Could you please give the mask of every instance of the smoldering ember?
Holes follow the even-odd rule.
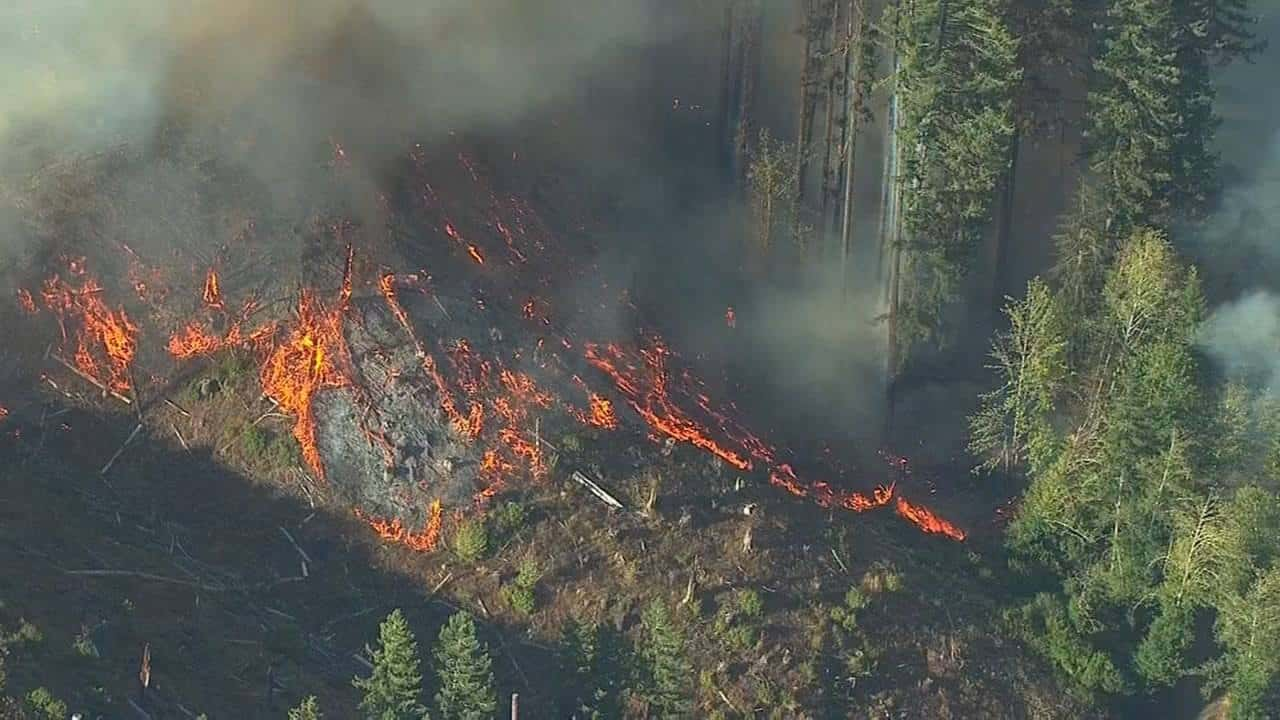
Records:
[[[5,76],[16,92],[0,101],[0,193],[0,414],[0,718],[512,717],[1273,718],[1280,701],[1280,405],[1274,393],[1273,233],[1280,142],[1264,72],[1280,14],[1248,3],[897,1],[624,0],[469,3],[344,0],[279,5],[199,0],[181,15],[159,2],[53,7],[24,2],[0,15],[14,31]]]

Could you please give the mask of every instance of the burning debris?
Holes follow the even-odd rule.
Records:
[[[545,225],[525,202],[487,190],[490,208],[463,231],[448,218],[442,197],[426,181],[426,161],[417,149],[410,157],[414,222],[441,229],[451,244],[466,250],[466,258],[450,259],[449,287],[442,288],[425,272],[380,271],[375,278],[356,277],[355,248],[344,222],[332,226],[334,238],[345,248],[340,287],[330,300],[313,286],[300,289],[290,318],[248,327],[261,307],[254,295],[237,306],[226,294],[215,260],[199,284],[196,314],[167,336],[169,357],[186,360],[233,348],[246,349],[258,358],[261,392],[288,416],[305,465],[383,539],[422,552],[437,547],[447,508],[451,516],[486,504],[510,483],[545,480],[551,469],[544,433],[575,425],[599,431],[622,432],[629,424],[619,411],[627,406],[652,439],[667,443],[664,455],[683,442],[739,471],[758,473],[773,485],[824,507],[864,512],[894,504],[897,514],[926,532],[962,541],[966,534],[931,511],[900,496],[895,485],[878,486],[869,494],[838,490],[826,481],[802,479],[782,452],[735,419],[733,403],[719,404],[660,338],[649,334],[640,344],[585,342],[560,328],[548,302],[533,291],[548,286],[566,262],[547,253],[551,238]],[[71,283],[54,274],[41,291],[44,306],[57,316],[65,353],[83,377],[122,397],[134,391],[131,365],[137,352],[138,327],[123,309],[107,306],[101,286],[85,272],[83,258],[66,260]],[[131,253],[130,277],[140,299],[152,305],[168,291],[164,283]],[[28,313],[37,312],[34,298],[20,290],[17,303]],[[459,161],[478,187],[482,176],[464,155]],[[347,152],[334,142],[335,165],[347,164]],[[727,327],[737,325],[732,306],[724,313]],[[500,259],[496,271],[485,264],[489,257]],[[409,266],[440,260],[438,253]],[[357,292],[374,285],[377,293]]]
[[[83,258],[66,259],[69,274],[75,279],[68,282],[56,273],[46,280],[41,293],[44,304],[57,318],[62,341],[61,350],[84,376],[110,391],[122,395],[130,393],[133,388],[131,366],[137,351],[138,326],[133,322],[123,308],[111,309],[103,298],[104,290],[97,280],[87,274]]]

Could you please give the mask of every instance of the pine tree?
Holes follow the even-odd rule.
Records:
[[[323,720],[323,714],[320,709],[316,696],[309,696],[302,701],[297,707],[290,710],[288,714],[288,720]]]
[[[690,712],[691,682],[692,670],[685,656],[684,638],[678,627],[674,625],[667,607],[661,600],[653,600],[642,612],[643,639],[639,649],[644,668],[645,693],[652,709],[658,717],[667,718],[689,717]]]
[[[380,624],[379,647],[370,651],[373,659],[373,672],[369,678],[354,678],[353,685],[365,693],[359,707],[369,720],[420,720],[427,717],[427,712],[420,699],[422,680],[415,637],[401,611],[397,608]]]
[[[492,662],[486,646],[477,636],[474,620],[466,612],[458,612],[451,617],[441,633],[434,649],[435,667],[439,689],[435,697],[436,708],[443,720],[491,720],[497,708],[497,697],[492,670]]]
[[[896,85],[901,117],[897,129],[901,158],[901,191],[902,205],[900,246],[905,252],[900,306],[892,313],[897,318],[896,346],[905,351],[917,340],[943,341],[942,312],[962,292],[962,284],[992,216],[993,208],[1009,168],[1014,134],[1014,99],[1020,87],[1019,42],[1008,26],[1009,4],[1007,0],[924,0],[903,5],[891,19],[898,58]]]

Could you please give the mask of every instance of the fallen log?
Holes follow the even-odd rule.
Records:
[[[606,491],[598,484],[579,471],[575,470],[571,475],[574,480],[588,489],[594,495],[603,502],[611,507],[620,510],[625,509],[622,503]]]
[[[128,405],[133,405],[133,400],[127,396],[112,390],[100,381],[84,372],[70,363],[69,363],[56,354],[50,354],[51,358],[81,378],[90,383],[99,389],[105,394],[110,396]]]
[[[130,434],[100,471],[100,476],[105,476],[110,469],[136,437],[143,428],[143,424],[139,422]]]

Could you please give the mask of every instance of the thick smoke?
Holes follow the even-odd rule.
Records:
[[[1220,306],[1202,326],[1200,340],[1214,360],[1232,376],[1249,381],[1252,385],[1269,388],[1273,392],[1280,391],[1280,297],[1268,292],[1255,291],[1236,301]]]
[[[541,110],[576,101],[586,80],[619,70],[628,49],[654,43],[663,33],[655,3],[615,0],[585,3],[572,0],[284,0],[276,3],[253,0],[18,0],[0,9],[0,200],[11,199],[33,171],[52,162],[124,145],[143,155],[173,154],[174,145],[245,169],[257,179],[280,215],[293,214],[323,188],[322,164],[333,143],[341,143],[360,173],[370,178],[414,141],[429,144],[454,132],[479,133],[515,129]],[[0,213],[0,267],[10,265],[23,248],[12,202],[0,202],[9,212]]]
[[[1203,272],[1210,301],[1218,304],[1203,327],[1200,341],[1206,351],[1225,372],[1276,392],[1280,387],[1280,252],[1280,97],[1269,91],[1274,84],[1275,53],[1280,52],[1280,10],[1272,5],[1258,27],[1259,36],[1270,41],[1271,45],[1255,64],[1233,66],[1222,75],[1219,109],[1225,119],[1219,134],[1224,163],[1231,174],[1220,205],[1203,229],[1191,237],[1190,253]]]

